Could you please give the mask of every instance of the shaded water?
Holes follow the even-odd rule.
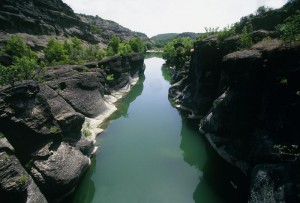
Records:
[[[145,60],[146,67],[145,78],[141,78],[139,82],[119,104],[119,109],[110,119],[104,132],[97,139],[97,143],[101,145],[96,156],[92,160],[92,165],[83,178],[71,202],[78,203],[192,203],[205,203],[240,202],[240,198],[232,187],[230,182],[236,182],[226,173],[232,169],[219,159],[199,133],[196,124],[186,120],[185,115],[181,115],[179,111],[172,107],[168,99],[168,90],[170,86],[168,81],[169,75],[162,67],[164,61],[159,58],[151,58]]]

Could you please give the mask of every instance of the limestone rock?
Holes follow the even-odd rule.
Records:
[[[33,166],[31,172],[34,178],[41,189],[47,196],[53,198],[61,196],[71,191],[76,185],[79,179],[89,165],[89,159],[76,149],[65,143],[61,143],[57,149],[53,149],[52,153],[47,160],[37,160],[33,162]]]

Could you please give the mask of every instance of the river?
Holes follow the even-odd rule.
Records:
[[[187,120],[185,115],[173,107],[168,99],[168,90],[170,86],[168,81],[169,75],[162,67],[164,60],[156,57],[145,60],[146,67],[145,76],[141,78],[137,85],[133,87],[129,94],[122,99],[118,105],[118,111],[112,115],[107,123],[106,130],[97,138],[97,142],[100,146],[96,155],[92,160],[92,164],[84,176],[71,201],[75,203],[205,203],[240,202],[241,197],[233,186],[238,180],[238,176],[232,175],[232,168],[217,156],[197,129],[197,123]]]

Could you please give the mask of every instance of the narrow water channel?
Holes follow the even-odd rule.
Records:
[[[119,104],[119,109],[110,119],[104,132],[97,138],[97,142],[100,146],[96,156],[92,160],[92,165],[88,170],[71,200],[74,203],[205,203],[240,202],[237,193],[232,186],[233,180],[227,174],[228,167],[219,159],[200,134],[195,125],[170,104],[168,97],[169,83],[166,79],[169,74],[161,71],[164,60],[158,58],[145,59],[146,68],[145,76]]]

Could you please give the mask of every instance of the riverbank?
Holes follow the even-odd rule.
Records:
[[[12,202],[32,201],[32,199],[38,198],[38,202],[54,201],[72,192],[77,185],[80,178],[89,166],[91,162],[90,157],[96,151],[95,140],[88,137],[92,136],[89,131],[81,130],[86,118],[106,118],[116,109],[112,104],[123,96],[138,79],[138,76],[143,75],[144,69],[144,54],[131,54],[123,57],[117,56],[100,61],[96,61],[83,65],[64,65],[45,68],[44,83],[39,84],[33,81],[26,81],[17,83],[13,86],[5,86],[0,88],[0,130],[3,134],[0,141],[0,175],[5,178],[0,183],[4,189],[0,191],[3,201]],[[108,75],[114,76],[109,79]],[[10,186],[11,182],[16,184]]]

